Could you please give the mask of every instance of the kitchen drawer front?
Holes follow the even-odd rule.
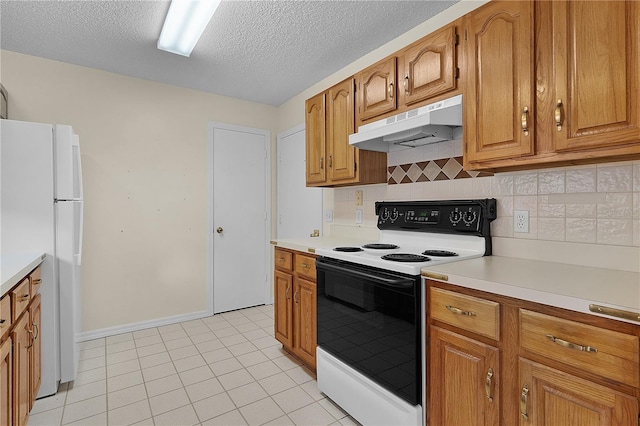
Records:
[[[0,299],[0,340],[4,340],[5,333],[10,329],[12,323],[11,308],[11,301],[9,293]]]
[[[431,287],[429,297],[431,317],[443,322],[496,340],[500,340],[500,304],[496,302],[457,293],[445,290],[439,288]]]
[[[16,321],[29,305],[31,297],[30,290],[30,282],[28,278],[25,278],[22,282],[15,287],[11,292],[12,308],[12,313],[14,321]]]
[[[278,269],[286,271],[292,271],[292,260],[293,254],[290,252],[275,248],[275,253],[275,261],[274,259],[275,267]]]
[[[316,278],[316,274],[315,257],[296,254],[295,257],[295,272],[301,275],[313,280],[315,282]]]
[[[40,286],[42,282],[41,275],[41,269],[42,268],[38,267],[29,275],[30,283],[31,295],[32,299],[37,294],[38,294]]]
[[[637,387],[640,385],[640,346],[638,337],[526,310],[520,309],[520,337],[521,347],[529,351],[599,375],[607,379]]]

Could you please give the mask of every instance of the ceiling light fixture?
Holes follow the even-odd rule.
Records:
[[[220,0],[172,0],[157,44],[158,49],[189,57],[192,51],[213,15],[220,4]]]

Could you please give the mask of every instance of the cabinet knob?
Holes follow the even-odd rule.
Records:
[[[217,233],[220,234],[224,231],[222,227],[218,227],[216,230]]]

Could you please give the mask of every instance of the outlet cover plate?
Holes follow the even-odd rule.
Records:
[[[514,210],[514,233],[529,233],[529,210]]]

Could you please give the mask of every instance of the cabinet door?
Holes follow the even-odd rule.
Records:
[[[30,308],[30,318],[31,326],[29,332],[32,341],[30,351],[30,402],[29,409],[33,408],[33,403],[34,403],[41,384],[41,338],[40,334],[41,326],[41,295],[37,293],[32,302]]]
[[[396,87],[396,57],[392,57],[375,64],[357,74],[356,79],[358,94],[357,104],[358,124],[362,124],[362,122],[378,116],[395,110],[397,106]]]
[[[430,35],[407,49],[399,60],[402,71],[399,91],[404,91],[404,104],[409,105],[455,89],[456,83],[455,50],[456,38],[454,26],[449,26]]]
[[[0,426],[8,426],[12,424],[13,402],[13,392],[12,349],[12,341],[10,337],[0,345]]]
[[[29,388],[30,382],[30,378],[29,374],[30,368],[30,356],[31,336],[29,333],[30,327],[29,314],[24,314],[15,326],[11,336],[14,343],[13,352],[13,374],[14,422],[20,425],[26,425],[28,419],[30,408],[30,392]]]
[[[315,369],[315,362],[317,341],[316,332],[316,283],[302,278],[297,278],[295,283],[294,306],[295,351],[296,355],[306,364]]]
[[[355,154],[356,148],[350,145],[348,139],[349,135],[354,132],[354,118],[353,79],[348,79],[329,89],[327,97],[327,136],[328,152],[329,180],[333,182],[346,179],[352,179],[356,177],[355,162]]]
[[[495,1],[470,14],[467,21],[465,58],[466,70],[465,98],[463,102],[464,114],[465,150],[464,154],[465,167],[469,163],[508,158],[534,154],[534,84],[533,3],[529,1],[507,2]]]
[[[500,386],[500,378],[499,353],[497,348],[431,325],[430,376],[426,384],[430,387],[430,397],[429,424],[445,426],[465,425],[469,426],[482,425],[490,426],[499,424]]]
[[[274,275],[274,310],[275,314],[274,325],[276,339],[282,343],[287,348],[291,350],[293,346],[292,302],[293,292],[293,279],[292,275],[275,270]]]
[[[325,157],[326,148],[325,127],[325,94],[321,93],[305,101],[305,123],[306,145],[306,177],[307,185],[321,183],[325,182],[326,178]]]
[[[547,56],[552,57],[555,68],[555,97],[549,101],[556,102],[560,101],[560,105],[548,111],[556,116],[551,130],[557,151],[575,150],[636,143],[640,140],[639,111],[640,83],[639,66],[639,8],[637,1],[557,1],[552,3],[553,19],[554,51]]]
[[[520,398],[520,426],[554,425],[609,426],[638,426],[638,401],[633,397],[559,371],[525,359],[520,359],[519,367],[520,371],[520,381],[522,388]]]

